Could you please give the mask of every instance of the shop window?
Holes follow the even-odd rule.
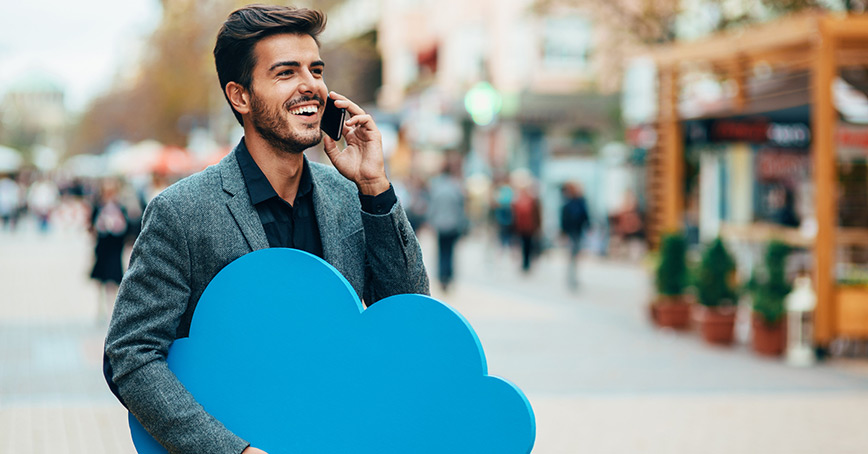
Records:
[[[840,284],[849,285],[868,285],[868,145],[868,127],[843,124],[838,128],[837,203],[838,244],[837,279]]]
[[[580,17],[573,16],[571,17],[553,17],[545,19],[543,35],[543,62],[545,67],[550,69],[573,70],[585,70],[588,65],[588,58],[591,47],[591,25],[589,21]]]

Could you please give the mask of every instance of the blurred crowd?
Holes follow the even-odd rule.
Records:
[[[462,156],[446,152],[440,173],[433,175],[412,175],[394,182],[395,189],[414,230],[429,229],[437,243],[437,258],[430,258],[432,269],[442,289],[448,291],[456,276],[455,249],[459,242],[471,233],[478,234],[496,250],[499,257],[514,258],[516,267],[524,274],[530,273],[536,260],[550,249],[565,250],[569,265],[565,272],[565,284],[572,289],[579,289],[579,261],[583,251],[634,261],[643,257],[645,247],[643,214],[633,193],[627,192],[621,207],[599,219],[593,219],[581,184],[575,180],[562,183],[558,205],[556,235],[547,235],[543,227],[545,204],[541,200],[541,184],[531,173],[521,169],[492,178],[463,175]],[[178,178],[155,172],[143,179],[118,176],[86,177],[72,176],[62,173],[22,172],[0,175],[0,218],[2,231],[15,232],[22,222],[30,222],[39,231],[86,229],[92,235],[94,247],[93,265],[90,275],[100,286],[100,317],[107,317],[124,269],[126,253],[139,233],[142,215],[149,200]]]
[[[127,247],[132,245],[139,233],[144,209],[150,199],[169,184],[170,180],[164,176],[156,175],[144,182],[140,181],[132,182],[125,178],[117,176],[99,177],[73,177],[59,172],[45,173],[34,171],[22,171],[14,174],[0,174],[0,230],[8,234],[14,234],[26,224],[41,234],[47,234],[53,230],[68,231],[86,230],[93,238],[93,255],[90,276],[100,287],[98,317],[105,320],[110,313],[117,289],[124,272]]]
[[[597,219],[592,218],[581,182],[568,181],[561,184],[556,216],[557,224],[554,236],[544,228],[545,209],[554,205],[542,203],[541,182],[523,168],[494,178],[462,175],[460,158],[447,154],[440,173],[427,178],[414,175],[395,183],[396,190],[414,230],[429,229],[437,241],[436,274],[441,288],[447,292],[455,276],[454,249],[461,239],[472,233],[493,245],[500,257],[515,258],[515,264],[524,275],[531,272],[534,262],[550,250],[563,250],[568,256],[568,268],[565,272],[566,285],[574,290],[579,288],[579,259],[583,251],[622,260],[637,261],[643,259],[646,249],[644,217],[634,193],[627,191],[623,201],[617,209]]]

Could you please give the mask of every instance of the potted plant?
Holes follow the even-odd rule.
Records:
[[[717,237],[703,253],[696,278],[697,299],[703,309],[697,314],[700,328],[703,338],[710,343],[727,345],[732,343],[734,336],[734,326],[736,314],[736,305],[737,295],[734,289],[735,269],[735,263],[721,239]]]
[[[690,308],[685,293],[687,284],[686,239],[681,233],[671,233],[663,236],[661,240],[660,259],[656,270],[655,281],[657,292],[657,297],[651,305],[652,318],[658,326],[679,329],[684,329],[689,326],[690,318]]]
[[[789,246],[776,240],[770,243],[767,249],[763,265],[753,273],[747,288],[752,300],[752,344],[755,351],[761,354],[776,356],[781,354],[784,350],[786,345],[786,323],[784,302],[793,287],[787,282],[785,268],[786,260],[791,251]]]

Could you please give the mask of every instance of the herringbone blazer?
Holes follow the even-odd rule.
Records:
[[[145,211],[141,233],[134,246],[129,269],[121,284],[106,341],[107,369],[121,399],[147,430],[172,453],[239,453],[249,444],[228,430],[197,403],[167,367],[166,356],[171,343],[177,338],[187,336],[193,311],[206,286],[223,267],[244,254],[269,246],[257,212],[251,201],[233,149],[220,163],[174,184],[152,200]],[[324,259],[340,271],[367,305],[388,296],[405,293],[429,294],[429,284],[418,242],[399,202],[385,215],[371,215],[361,209],[357,188],[330,166],[309,162],[313,186],[314,207],[322,240]]]

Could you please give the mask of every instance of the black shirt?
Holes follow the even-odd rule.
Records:
[[[288,247],[302,250],[323,257],[322,243],[314,208],[313,195],[313,184],[308,161],[304,160],[298,191],[292,205],[280,198],[252,157],[242,139],[236,155],[251,201],[256,209],[265,232],[270,247]],[[359,195],[362,209],[368,213],[378,215],[387,214],[398,200],[391,185],[388,190],[376,196]]]
[[[298,191],[292,205],[280,198],[252,157],[243,142],[237,151],[236,156],[252,203],[256,209],[268,240],[270,247],[285,247],[299,249],[322,257],[322,243],[313,207],[312,182],[308,162],[304,160]]]

